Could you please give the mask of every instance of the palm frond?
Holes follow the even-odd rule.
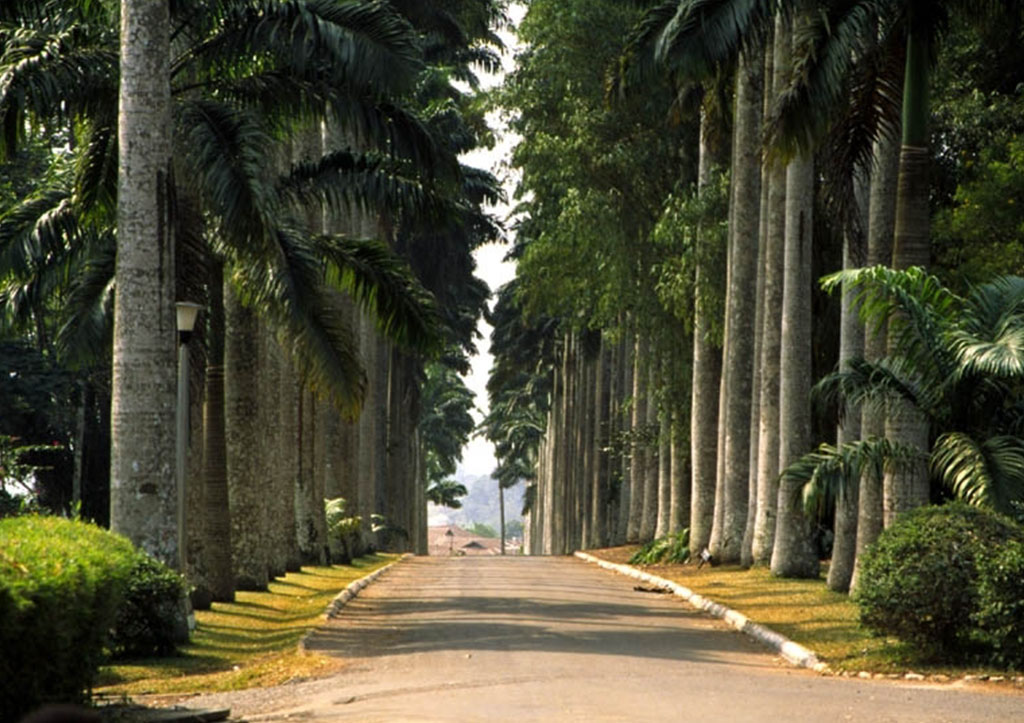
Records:
[[[438,314],[432,297],[414,278],[406,263],[395,255],[384,245],[376,241],[338,236],[322,236],[315,240],[316,251],[327,262],[326,275],[327,282],[336,288],[347,292],[359,303],[372,313],[381,332],[392,341],[408,348],[430,353],[437,349],[441,341]]]
[[[655,58],[673,71],[677,77],[699,79],[713,75],[716,69],[735,60],[743,50],[761,46],[773,27],[776,2],[772,0],[685,0],[678,4],[676,12],[666,23],[655,44],[654,51]]]
[[[966,433],[952,432],[941,436],[935,443],[931,460],[932,474],[939,479],[959,498],[972,505],[988,507],[1007,514],[1014,512],[1012,502],[1024,500],[1024,439],[1015,436],[1003,435],[994,436],[979,442]]]
[[[117,118],[112,118],[110,123],[97,122],[83,123],[78,125],[79,149],[77,153],[74,185],[75,203],[85,217],[112,219],[116,217],[118,165]]]
[[[113,338],[114,279],[116,255],[116,241],[112,232],[108,231],[96,237],[89,245],[85,262],[75,275],[65,305],[69,313],[57,334],[56,345],[62,356],[71,364],[88,365],[105,358],[110,351]]]
[[[62,255],[68,239],[77,234],[78,224],[68,190],[60,185],[44,189],[23,199],[0,217],[0,275],[12,274],[23,278],[31,275],[55,255]]]
[[[898,132],[902,67],[890,61],[898,47],[885,39],[904,37],[890,28],[898,18],[881,15],[891,7],[873,0],[849,0],[822,4],[799,19],[794,28],[794,61],[790,83],[780,93],[768,124],[770,141],[788,153],[812,149],[841,118],[842,143],[863,168],[869,159],[871,142],[881,134],[892,134]],[[883,29],[883,40],[879,41],[879,27]],[[850,111],[857,113],[856,123]]]
[[[812,396],[819,409],[838,408],[842,416],[847,408],[865,408],[883,412],[889,402],[903,400],[918,408],[927,403],[922,397],[919,384],[915,383],[913,371],[898,358],[886,358],[872,362],[861,358],[849,359],[844,369],[833,371],[821,379],[812,390]]]
[[[895,340],[901,356],[914,366],[919,374],[932,376],[937,379],[949,379],[955,373],[956,361],[945,340],[944,333],[950,319],[954,318],[964,301],[943,285],[938,278],[916,267],[904,270],[897,270],[882,266],[857,269],[843,270],[824,277],[821,282],[824,289],[830,292],[839,288],[849,289],[854,293],[853,303],[858,305],[861,320],[876,332],[884,321],[889,323],[890,338]]]
[[[280,180],[279,192],[283,198],[296,205],[307,206],[316,203],[340,213],[350,213],[356,210],[422,218],[434,222],[448,210],[448,201],[439,197],[419,179],[408,174],[411,169],[406,165],[376,154],[365,154],[348,151],[334,151],[315,160],[293,164],[288,176]]]
[[[815,450],[804,455],[782,471],[780,478],[801,484],[798,490],[804,510],[810,516],[822,517],[828,514],[840,496],[852,494],[853,488],[859,485],[862,474],[866,472],[880,478],[884,469],[897,470],[908,468],[920,458],[920,451],[881,437],[846,443],[839,447],[829,444],[822,444]]]
[[[23,135],[25,127],[25,114],[30,113],[39,118],[67,120],[79,112],[97,108],[116,97],[118,58],[116,51],[104,46],[83,45],[83,32],[72,29],[50,34],[23,27],[0,27],[3,51],[0,55],[0,124],[5,134],[0,153],[8,155],[14,151]]]
[[[177,119],[178,131],[191,175],[183,181],[193,184],[218,221],[224,240],[238,245],[271,243],[279,206],[274,182],[273,157],[274,141],[252,115],[210,100],[197,99],[182,103]]]
[[[366,375],[358,355],[358,347],[346,319],[340,298],[333,295],[324,286],[323,262],[314,249],[308,236],[294,228],[282,224],[275,228],[273,234],[273,258],[232,251],[230,278],[244,304],[256,308],[270,319],[288,343],[302,375],[306,377],[314,390],[329,395],[339,410],[351,417],[358,416],[366,389]]]
[[[681,4],[680,0],[665,0],[647,9],[636,24],[630,31],[616,67],[609,74],[606,80],[606,95],[609,100],[613,100],[625,94],[635,87],[640,87],[659,72],[662,67],[658,61],[655,51],[658,41],[666,26],[676,15]]]
[[[975,376],[980,378],[1019,379],[1024,377],[1024,279],[1013,276],[1004,276],[972,290],[965,301],[963,311],[950,335],[950,343],[959,361],[958,373],[961,378]]]
[[[336,84],[381,92],[400,93],[410,88],[421,63],[418,39],[411,26],[385,2],[336,2],[332,0],[262,0],[258,2],[222,4],[212,34],[193,46],[188,54],[174,62],[172,76],[216,75],[228,68],[237,68],[238,58],[253,58],[253,68],[269,65],[297,79],[325,78]]]

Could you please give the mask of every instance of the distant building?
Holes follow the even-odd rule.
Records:
[[[481,537],[465,530],[456,525],[443,525],[428,527],[428,554],[432,556],[463,555],[500,555],[500,539]]]

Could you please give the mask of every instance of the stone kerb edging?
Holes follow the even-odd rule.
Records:
[[[670,591],[688,602],[694,607],[723,620],[733,628],[750,636],[778,652],[783,658],[794,665],[822,672],[827,671],[827,665],[819,661],[813,652],[766,627],[752,621],[744,615],[711,600],[678,583],[642,571],[628,565],[609,562],[578,550],[574,555],[587,562],[596,564],[605,569],[620,573]]]
[[[337,617],[345,605],[359,594],[363,589],[401,561],[411,556],[411,553],[406,553],[397,560],[382,567],[354,581],[344,588],[327,606],[324,613],[324,621]],[[303,635],[298,644],[299,650],[305,650],[307,639],[315,632],[315,628]]]

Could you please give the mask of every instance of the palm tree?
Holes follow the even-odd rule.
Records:
[[[866,323],[888,320],[896,351],[877,361],[852,360],[846,369],[837,370],[818,384],[826,398],[837,397],[848,405],[862,404],[878,410],[895,398],[910,406],[927,421],[934,435],[929,439],[927,465],[933,480],[964,500],[1009,514],[1024,497],[1024,443],[1019,436],[1024,428],[1024,405],[1020,399],[1019,382],[1024,376],[1024,324],[1020,321],[1024,304],[1024,280],[1010,275],[971,289],[965,298],[956,295],[918,267],[899,272],[879,266],[836,273],[823,282],[829,289],[845,284],[856,291]],[[920,464],[920,453],[906,444],[850,443],[837,450],[822,450],[786,471],[793,480],[812,481],[803,493],[812,503],[836,492],[841,485],[853,483],[865,459],[878,468],[884,462],[899,468]]]

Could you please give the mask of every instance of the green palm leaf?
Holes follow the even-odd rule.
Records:
[[[1024,500],[1024,439],[1015,436],[997,435],[979,442],[966,433],[954,432],[943,435],[936,441],[931,458],[932,473],[938,478],[959,498],[973,505],[990,507],[998,511],[1009,514],[1013,512],[1012,502]]]
[[[852,494],[852,488],[859,484],[862,474],[866,472],[880,478],[886,468],[897,470],[910,467],[920,456],[916,450],[883,438],[872,438],[845,443],[840,447],[823,443],[815,450],[806,454],[782,471],[781,478],[798,483],[803,508],[808,515],[825,516],[834,506],[839,495]]]
[[[372,312],[379,328],[386,337],[401,345],[427,353],[434,353],[440,345],[440,326],[437,311],[431,296],[414,278],[405,262],[394,255],[386,246],[375,241],[336,236],[323,236],[315,240],[316,251],[326,262],[326,279],[329,284],[352,295],[355,300]]]
[[[253,58],[256,64],[269,63],[295,77],[310,79],[329,71],[331,80],[336,84],[400,93],[410,88],[421,63],[417,38],[411,27],[384,2],[339,2],[332,0],[262,0],[245,3],[239,2],[219,4],[220,13],[205,13],[209,37],[198,39],[188,54],[177,60],[172,68],[172,77],[196,75],[202,69],[213,75],[230,68],[237,68],[239,58]]]
[[[1024,377],[1024,278],[1007,276],[971,290],[955,329],[950,332],[950,344],[959,359],[959,377],[995,377],[1001,379],[1019,379]]]

